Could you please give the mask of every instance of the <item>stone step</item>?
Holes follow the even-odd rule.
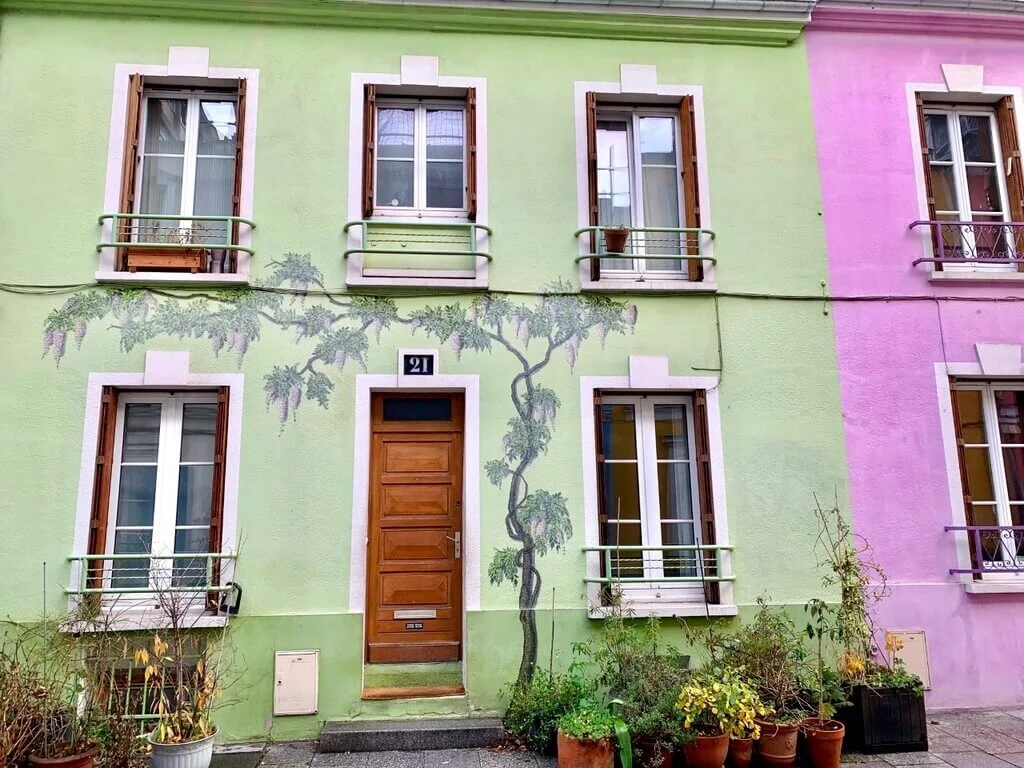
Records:
[[[505,735],[501,720],[497,718],[463,718],[433,718],[377,721],[362,720],[326,723],[321,734],[320,750],[324,752],[357,752],[410,751],[475,748],[493,746],[501,743]]]

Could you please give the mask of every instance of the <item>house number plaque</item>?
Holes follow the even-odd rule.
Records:
[[[438,358],[439,354],[437,349],[398,349],[398,387],[409,387],[422,386],[439,374]]]

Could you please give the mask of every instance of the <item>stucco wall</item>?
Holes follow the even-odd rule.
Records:
[[[975,343],[1020,342],[1024,336],[1024,304],[987,300],[1021,296],[1020,284],[940,285],[929,282],[927,269],[910,263],[924,255],[919,234],[907,230],[910,222],[923,217],[914,168],[920,159],[910,143],[916,120],[908,108],[907,83],[943,83],[942,64],[983,64],[985,86],[1016,86],[1024,84],[1024,57],[1019,42],[817,30],[806,32],[823,197],[831,286],[836,296],[893,296],[891,300],[834,303],[843,413],[855,527],[873,546],[888,575],[893,595],[879,608],[878,620],[883,629],[925,629],[933,684],[927,700],[930,707],[999,706],[1024,702],[1024,679],[1005,670],[1018,664],[1024,620],[1024,595],[968,595],[949,568],[957,566],[954,537],[942,527],[955,524],[940,425],[935,363],[976,362]]]

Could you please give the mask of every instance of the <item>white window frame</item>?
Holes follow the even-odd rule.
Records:
[[[413,206],[385,206],[378,203],[375,196],[373,214],[375,218],[436,218],[448,221],[468,221],[467,166],[469,138],[466,122],[466,99],[418,99],[378,96],[375,107],[377,111],[374,122],[376,134],[374,138],[377,149],[374,159],[374,195],[378,190],[378,172],[382,159],[392,162],[393,158],[382,158],[379,151],[379,113],[381,109],[410,109],[414,111],[414,149],[413,153],[414,177],[414,197]],[[426,202],[426,175],[428,165],[426,139],[427,122],[426,112],[435,108],[461,112],[463,123],[462,185],[463,205],[455,208],[427,207]]]
[[[628,163],[630,182],[630,227],[644,228],[643,169],[639,125],[642,117],[667,117],[673,119],[676,162],[674,169],[677,208],[681,228],[686,226],[683,214],[684,190],[682,183],[682,136],[678,110],[654,107],[641,107],[626,105],[598,105],[596,122],[621,120],[627,122],[627,140],[629,147]],[[670,254],[659,254],[648,256],[645,252],[645,238],[643,232],[633,232],[632,237],[633,253],[623,255],[624,259],[632,258],[633,269],[616,269],[606,266],[609,261],[602,261],[601,273],[611,279],[627,279],[636,280],[651,274],[659,280],[688,281],[688,261],[680,261],[680,268],[676,270],[661,270],[649,269],[646,264],[647,260],[675,258]],[[680,248],[676,258],[683,253],[686,240],[685,235],[679,234]]]
[[[179,89],[145,88],[141,107],[138,155],[139,165],[136,177],[135,200],[141,204],[147,160],[151,157],[180,157],[176,154],[147,153],[145,149],[145,143],[148,133],[149,103],[151,99],[173,99],[187,102],[181,197],[178,215],[188,216],[194,213],[197,168],[199,157],[223,159],[228,155],[198,155],[199,114],[201,101],[232,101],[236,104],[236,121],[238,92],[223,91],[219,92],[200,89]],[[192,226],[192,222],[183,220],[178,223],[179,230],[188,231]],[[153,214],[155,219],[159,221],[159,214]]]
[[[154,509],[150,552],[148,556],[152,569],[168,574],[172,572],[176,526],[180,456],[184,405],[192,403],[217,405],[217,392],[172,393],[171,392],[125,392],[118,397],[115,431],[115,440],[108,514],[109,521],[104,552],[113,555],[116,534],[120,528],[117,517],[126,409],[127,404],[159,404],[161,408]],[[129,593],[128,602],[152,602],[153,593]],[[103,588],[111,589],[112,569],[104,575]],[[221,549],[222,543],[210,541],[209,546],[217,548],[211,552]],[[196,593],[205,601],[205,590],[196,589]],[[126,602],[125,598],[118,598],[120,604]],[[147,559],[146,555],[140,555],[139,560]]]
[[[942,216],[956,215],[961,222],[973,222],[975,214],[990,217],[979,220],[977,224],[988,224],[1000,221],[991,212],[971,211],[967,174],[967,167],[987,167],[996,169],[996,174],[1002,221],[1011,221],[1009,203],[1004,174],[1003,155],[995,109],[965,105],[952,106],[930,105],[926,102],[924,108],[925,116],[941,115],[945,117],[951,148],[951,160],[936,163],[929,159],[929,170],[934,165],[948,165],[953,169],[954,186],[958,210],[935,211],[936,218],[941,220]],[[959,117],[984,117],[988,119],[995,162],[967,161],[963,151],[963,138]],[[966,271],[1017,272],[1016,264],[977,264],[952,262],[943,264],[943,271]],[[960,235],[964,242],[964,252],[975,253],[974,231],[969,228],[962,228]],[[1013,244],[1013,232],[1003,232],[1007,243]]]

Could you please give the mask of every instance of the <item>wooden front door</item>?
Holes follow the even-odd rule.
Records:
[[[372,451],[370,468],[367,595],[366,659],[367,663],[456,661],[461,659],[462,603],[462,535],[463,398],[462,394],[432,394],[376,393],[372,400]]]

